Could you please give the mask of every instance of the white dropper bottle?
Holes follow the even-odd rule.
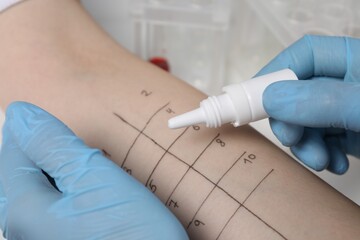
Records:
[[[194,110],[172,118],[168,122],[169,128],[180,128],[201,123],[205,123],[207,127],[217,128],[226,123],[231,123],[236,127],[268,117],[268,116],[263,107],[262,99],[262,95],[266,87],[270,85],[271,83],[283,80],[297,80],[298,78],[292,70],[288,69],[284,69],[279,71],[234,84],[223,87],[223,94],[218,96],[212,96],[204,100],[200,104],[200,108]]]

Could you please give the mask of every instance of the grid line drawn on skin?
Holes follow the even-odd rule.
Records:
[[[168,153],[170,149],[183,134],[185,134],[185,132],[189,129],[187,128],[170,144],[170,145],[165,151],[153,169],[147,180],[145,184],[146,187],[148,187],[149,182],[153,174],[160,163],[166,154]]]
[[[191,169],[193,169],[193,166],[206,150],[220,135],[221,134],[217,134],[210,142],[194,161],[193,164],[189,165],[187,170],[182,177],[169,196],[165,204],[167,207],[168,205],[170,200],[173,194],[176,190],[179,185],[186,175],[190,170]]]
[[[250,193],[245,199],[239,206],[235,211],[232,216],[228,219],[227,223],[226,223],[217,237],[216,240],[220,238],[221,235],[226,228],[229,223],[235,215],[240,209],[242,207],[243,207],[253,215],[274,231],[281,237],[285,240],[287,240],[288,239],[284,236],[278,231],[262,219],[257,215],[255,214],[249,209],[244,205],[245,203],[256,189],[264,182],[266,178],[268,178],[270,174],[274,172],[274,169],[271,169],[269,173],[264,177],[263,178]]]
[[[121,120],[121,121],[135,130],[138,134],[130,147],[122,164],[121,167],[124,167],[125,162],[131,150],[136,143],[138,138],[141,136],[143,136],[147,138],[162,150],[164,151],[160,158],[157,162],[155,166],[147,179],[145,186],[148,187],[149,182],[157,167],[163,159],[165,155],[169,154],[179,161],[187,165],[188,168],[171,192],[165,203],[166,206],[170,206],[169,202],[172,196],[190,169],[193,170],[209,182],[214,185],[212,189],[206,196],[193,216],[187,227],[188,229],[196,218],[197,213],[199,212],[202,206],[207,200],[213,191],[217,188],[226,194],[230,198],[234,200],[239,206],[234,212],[225,224],[218,235],[216,239],[218,239],[225,230],[226,232],[226,227],[228,224],[239,210],[242,207],[279,235],[282,239],[288,239],[284,236],[277,230],[267,223],[260,217],[246,207],[244,204],[252,194],[269,175],[274,172],[274,169],[267,173],[255,187],[248,195],[242,203],[220,186],[218,184],[235,165],[243,158],[246,153],[246,151],[243,152],[225,172],[218,181],[214,182],[198,170],[193,167],[195,163],[220,135],[220,132],[212,139],[198,156],[192,164],[189,164],[185,161],[180,158],[170,151],[170,149],[176,142],[180,138],[187,132],[188,128],[181,132],[170,145],[168,148],[162,146],[154,139],[148,135],[144,132],[146,128],[154,117],[160,112],[167,107],[171,103],[167,103],[156,111],[148,120],[145,125],[142,129],[137,128],[117,113],[113,112],[114,116]],[[173,200],[171,204],[174,204]]]
[[[216,188],[220,182],[233,166],[246,154],[246,151],[244,151],[236,160],[230,167],[222,176],[216,183],[211,191],[207,196],[199,207],[195,214],[194,215],[192,219],[189,223],[187,227],[188,230],[189,228],[195,219],[197,214],[200,210],[203,205],[209,197],[211,194]]]
[[[156,111],[148,120],[145,125],[139,132],[132,144],[128,150],[124,159],[121,165],[121,167],[124,167],[124,165],[126,162],[129,154],[131,150],[137,141],[140,136],[141,136],[143,132],[151,121],[157,114],[158,113],[165,108],[171,103],[169,102],[167,103]],[[121,118],[120,115],[113,113],[116,115],[120,118]]]

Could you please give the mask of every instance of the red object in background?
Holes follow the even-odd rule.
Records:
[[[155,65],[168,72],[170,71],[170,67],[168,63],[167,59],[166,59],[162,57],[153,57],[149,59],[149,63],[150,62]]]

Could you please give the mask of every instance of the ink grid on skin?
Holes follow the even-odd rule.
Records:
[[[262,226],[255,230],[272,239],[287,239],[284,235],[265,221],[246,206],[246,202],[260,186],[266,184],[266,180],[276,171],[272,168],[256,170],[262,177],[253,177],[252,185],[245,191],[227,187],[226,181],[233,181],[234,169],[240,167],[256,165],[258,160],[256,154],[246,151],[246,149],[233,151],[230,159],[224,159],[220,169],[213,169],[209,167],[209,161],[216,161],[216,156],[220,156],[225,151],[229,154],[226,143],[221,133],[215,132],[208,141],[197,144],[191,152],[193,156],[189,156],[189,151],[181,151],[182,147],[189,139],[193,138],[201,132],[203,127],[199,126],[194,126],[179,130],[179,133],[172,142],[165,143],[150,134],[152,126],[160,116],[169,115],[175,113],[169,102],[159,107],[150,117],[141,129],[131,124],[126,118],[117,112],[113,112],[113,116],[130,131],[134,132],[132,142],[120,165],[128,173],[144,183],[147,188],[159,197],[162,202],[175,214],[188,232],[191,239],[231,239],[241,236],[241,231],[246,228],[246,224],[256,224]],[[145,160],[139,159],[143,150],[139,145],[155,149],[152,156],[144,156]],[[152,94],[139,94],[146,98]],[[243,216],[247,216],[248,221],[242,221]],[[109,152],[103,149],[104,153],[111,156]],[[151,92],[142,89],[141,93],[147,92]],[[233,233],[236,228],[238,232]],[[249,177],[244,174],[244,178]]]

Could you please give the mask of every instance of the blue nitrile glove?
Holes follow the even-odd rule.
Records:
[[[337,174],[342,174],[347,171],[349,164],[346,153],[360,158],[360,39],[340,37],[310,36],[305,36],[282,52],[256,75],[260,75],[286,68],[290,68],[295,72],[299,79],[308,81],[285,81],[274,83],[267,88],[263,95],[263,103],[266,111],[270,116],[271,129],[283,145],[290,146],[292,153],[308,166],[319,171],[326,168]]]
[[[164,240],[175,239],[189,239],[180,223],[160,201],[153,194],[114,163],[104,157],[100,151],[88,147],[78,138],[67,127],[54,117],[37,107],[28,103],[16,102],[9,106],[6,113],[6,119],[3,131],[3,143],[0,156],[0,225],[8,240],[40,240],[115,239],[142,239]],[[54,178],[57,186],[61,192],[57,191],[48,181],[40,169],[42,169]]]

